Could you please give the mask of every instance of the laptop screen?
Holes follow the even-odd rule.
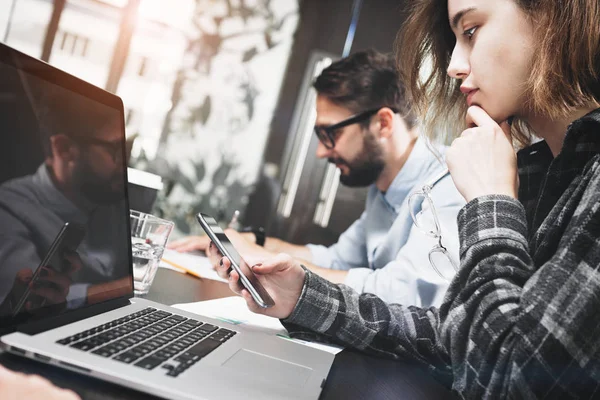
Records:
[[[122,297],[130,297],[133,293],[130,249],[129,218],[126,183],[125,138],[122,102],[119,98],[6,46],[0,44],[0,329],[10,328],[23,323],[50,317]]]

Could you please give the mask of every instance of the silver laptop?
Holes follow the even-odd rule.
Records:
[[[123,106],[119,98],[0,43],[0,205],[0,342],[6,351],[169,399],[227,399],[231,398],[290,399],[317,399],[333,362],[334,355],[263,333],[243,331],[235,326],[134,297],[127,192]]]

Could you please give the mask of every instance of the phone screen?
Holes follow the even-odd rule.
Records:
[[[247,266],[229,239],[217,223],[215,219],[205,214],[198,214],[197,219],[207,234],[215,244],[221,253],[230,259],[232,266],[240,275],[240,280],[242,284],[250,293],[255,301],[262,307],[266,308],[274,305],[274,301],[259,282],[255,275]]]

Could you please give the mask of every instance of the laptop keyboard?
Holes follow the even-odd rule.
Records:
[[[59,340],[57,343],[125,363],[132,364],[143,369],[151,370],[161,365],[168,376],[176,377],[236,334],[236,332],[153,308],[149,307],[140,311]]]

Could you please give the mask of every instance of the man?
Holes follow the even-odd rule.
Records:
[[[439,160],[445,149],[437,146],[438,157],[429,149],[425,140],[419,138],[419,128],[406,98],[392,57],[370,50],[356,53],[331,65],[322,72],[313,85],[317,92],[316,110],[317,116],[315,131],[320,141],[317,150],[318,158],[326,158],[340,169],[340,182],[349,187],[370,186],[365,211],[340,237],[337,243],[329,247],[311,244],[303,246],[268,237],[263,246],[272,253],[286,253],[303,260],[308,268],[334,283],[343,283],[360,292],[374,293],[386,301],[427,307],[440,304],[447,287],[447,278],[451,278],[454,272],[451,262],[444,260],[437,264],[444,277],[434,271],[429,262],[429,252],[439,241],[413,226],[408,200],[411,194],[422,189],[426,183],[434,184],[430,194],[439,222],[443,244],[453,260],[458,260],[458,243],[456,215],[465,202],[455,188],[448,174],[433,182],[445,169]],[[206,238],[191,237],[171,244],[171,248],[181,251],[206,248],[209,242]],[[430,208],[429,202],[421,195],[411,205],[415,214]],[[429,215],[430,221],[420,228],[429,232],[435,224],[433,214],[423,212],[423,216]],[[244,234],[248,240],[254,241],[253,234]],[[235,243],[235,232],[227,231]]]
[[[102,300],[102,293],[109,290],[124,291],[130,288],[127,237],[122,236],[123,226],[107,226],[105,220],[121,220],[127,208],[124,202],[123,150],[120,115],[116,110],[73,93],[69,93],[58,87],[54,88],[34,77],[23,77],[22,86],[31,90],[35,97],[23,92],[23,98],[37,100],[33,108],[28,101],[15,100],[17,111],[13,118],[4,111],[3,120],[12,121],[5,131],[18,133],[18,122],[34,109],[37,118],[38,134],[44,148],[45,160],[31,160],[42,163],[33,175],[17,177],[3,183],[0,189],[0,270],[0,317],[10,317],[29,286],[30,293],[23,311],[35,312],[39,307],[53,305],[74,308]],[[76,256],[63,254],[70,267],[59,271],[56,267],[43,265],[36,281],[32,282],[36,270],[65,221],[86,228]],[[17,154],[26,160],[29,154]],[[120,214],[118,218],[110,218],[116,213]]]

